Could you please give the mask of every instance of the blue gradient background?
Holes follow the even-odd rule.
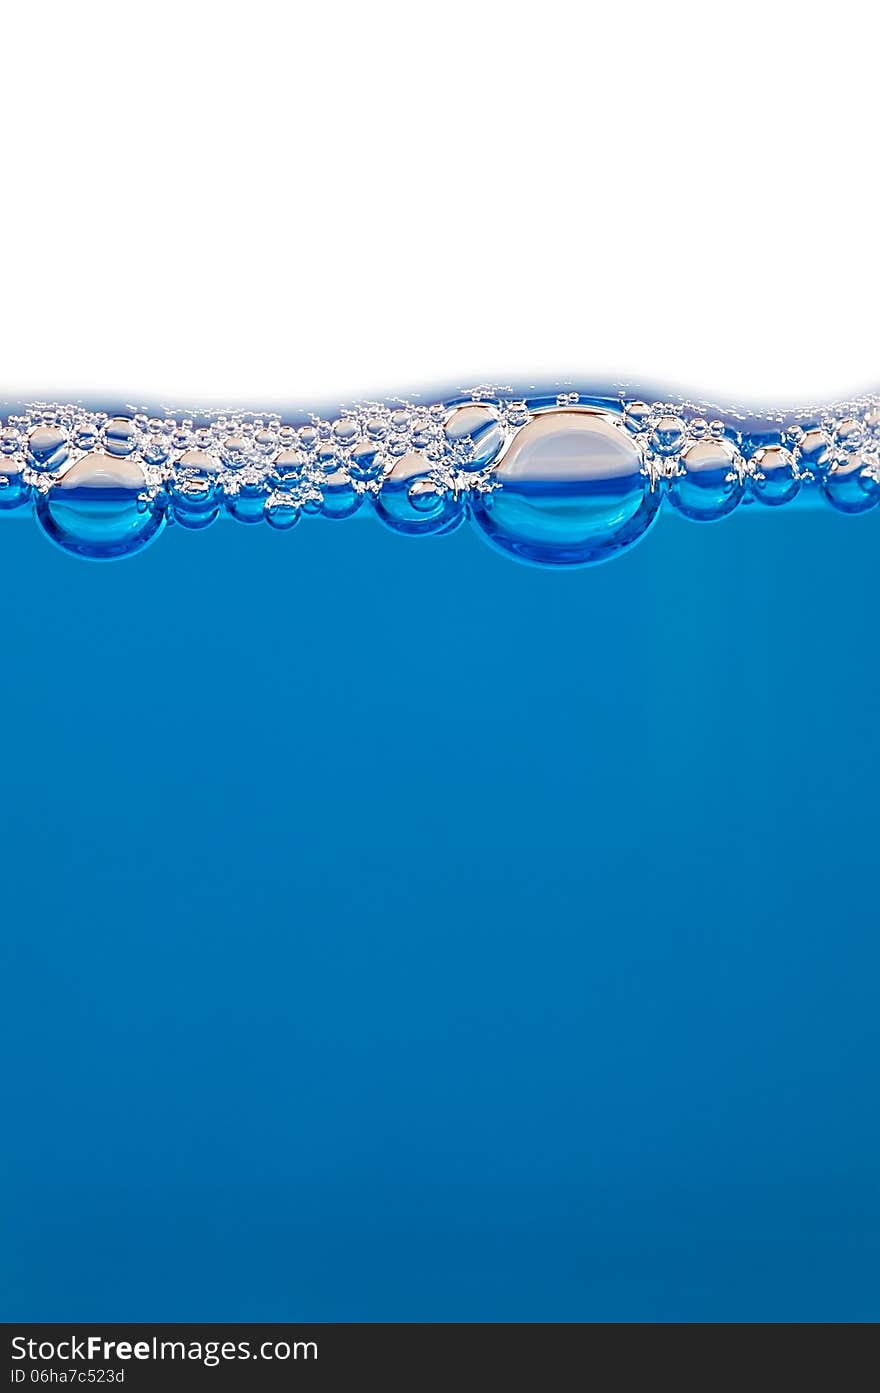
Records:
[[[2,517],[2,996],[4,1141],[0,1153],[0,1315],[7,1319],[502,1319],[877,1319],[880,1315],[880,1168],[877,820],[880,750],[876,518],[754,512],[702,529],[668,516],[630,556],[592,571],[550,574],[503,561],[466,530],[440,541],[404,541],[369,523],[303,523],[291,536],[226,524],[200,536],[171,531],[138,560],[102,567],[66,559],[24,522]]]

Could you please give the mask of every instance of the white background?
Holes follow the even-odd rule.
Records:
[[[637,376],[727,397],[823,397],[880,382],[878,166],[880,22],[869,4],[688,3],[582,5],[549,0],[531,7],[492,2],[330,4],[84,3],[18,5],[4,14],[0,92],[3,140],[2,299],[0,306],[0,395],[101,395],[272,403],[323,401],[428,384],[544,377]]]

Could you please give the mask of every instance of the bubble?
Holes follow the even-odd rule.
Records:
[[[359,435],[359,427],[356,421],[349,418],[340,418],[333,424],[333,434],[336,440],[340,445],[347,446],[353,444]]]
[[[98,432],[94,424],[87,422],[78,425],[73,436],[73,443],[77,449],[87,452],[94,450],[98,442]]]
[[[137,444],[137,430],[133,421],[129,418],[120,416],[109,419],[104,428],[104,445],[107,452],[114,456],[125,457],[133,453]]]
[[[163,433],[151,432],[144,441],[142,448],[142,456],[145,462],[154,466],[158,466],[166,462],[170,452],[167,438]]]
[[[216,457],[203,450],[193,448],[182,451],[175,463],[175,469],[177,473],[186,477],[192,474],[203,474],[209,477],[215,476],[220,471],[220,463]]]
[[[487,467],[499,453],[504,443],[505,435],[497,412],[488,406],[475,404],[458,407],[452,411],[445,424],[444,431],[447,442],[457,451],[460,467],[467,470],[477,470]]]
[[[838,424],[835,433],[835,442],[839,448],[846,452],[856,452],[862,443],[864,435],[864,427],[862,422],[853,418],[846,418]]]
[[[294,503],[284,496],[272,495],[266,501],[264,507],[266,520],[274,529],[282,531],[289,531],[297,524],[300,514],[300,510]]]
[[[377,444],[363,436],[356,444],[348,457],[347,466],[348,471],[354,478],[363,479],[371,477],[376,473],[378,465],[379,448]]]
[[[631,434],[603,413],[574,408],[550,410],[533,418],[512,440],[492,476],[501,487],[478,495],[473,505],[473,519],[493,544],[528,561],[546,565],[585,565],[605,560],[632,545],[644,534],[657,515],[660,498],[643,472],[641,455]]]
[[[462,520],[464,515],[463,504],[448,491],[425,488],[426,484],[433,484],[428,463],[423,455],[416,452],[409,452],[396,460],[391,470],[386,476],[375,502],[376,514],[393,530],[410,535],[419,535],[443,533],[453,530]]]
[[[752,492],[759,501],[769,506],[778,506],[794,500],[800,489],[800,479],[794,457],[785,446],[773,445],[756,451],[752,457],[751,462],[757,472],[752,477]]]
[[[651,443],[654,450],[660,455],[667,456],[673,455],[679,451],[684,441],[686,433],[685,423],[681,418],[671,415],[664,415],[657,421],[651,436]]]
[[[19,465],[10,461],[5,463],[0,457],[0,511],[8,511],[22,506],[29,500],[30,490],[25,481]]]
[[[296,484],[301,477],[304,458],[300,451],[296,449],[287,449],[279,452],[275,457],[273,464],[274,471],[281,487],[288,488]]]
[[[626,425],[635,432],[642,432],[650,422],[652,415],[651,407],[643,401],[632,401],[625,407],[624,420]]]
[[[80,458],[38,501],[37,516],[46,534],[64,550],[92,559],[108,559],[129,555],[142,549],[160,530],[164,521],[164,511],[142,497],[147,482],[142,468],[136,461],[122,460],[104,452],[95,452]]]
[[[31,431],[28,437],[28,451],[32,468],[43,473],[61,469],[68,459],[67,438],[65,432],[56,426],[40,426]]]
[[[179,472],[171,490],[171,509],[174,520],[189,530],[201,530],[213,523],[219,515],[220,509],[215,483],[209,472],[216,468],[216,460],[200,451],[193,450],[185,453],[178,462],[178,472],[186,459],[190,459],[192,472]]]
[[[870,462],[863,454],[856,452],[838,458],[825,473],[821,482],[822,493],[838,511],[849,514],[858,514],[874,508],[880,500],[880,486],[872,472],[866,472]]]
[[[344,470],[340,469],[326,477],[321,484],[323,497],[320,509],[321,516],[330,519],[345,519],[357,512],[363,501],[363,495],[356,491]]]
[[[259,453],[270,454],[275,448],[278,438],[274,431],[269,428],[261,428],[255,432],[254,439],[254,444]]]
[[[240,486],[237,493],[227,497],[225,506],[228,513],[238,521],[248,524],[261,523],[266,518],[265,505],[267,498],[266,484],[246,482]]]
[[[815,479],[821,478],[831,464],[831,441],[826,432],[818,428],[813,428],[804,433],[798,444],[798,467],[801,474],[808,474]]]
[[[739,502],[744,492],[744,484],[735,467],[736,451],[726,440],[708,439],[695,442],[687,447],[680,457],[680,472],[670,480],[668,492],[671,503],[684,516],[691,520],[704,522],[717,520],[729,514]]]

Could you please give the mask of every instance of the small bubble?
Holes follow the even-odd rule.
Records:
[[[635,401],[626,405],[624,413],[624,422],[629,429],[637,433],[646,429],[652,419],[652,412],[650,406],[643,401]]]
[[[358,511],[363,501],[363,496],[355,490],[346,472],[340,468],[321,482],[322,493],[321,516],[335,520],[348,518]]]
[[[799,442],[797,455],[799,473],[818,479],[825,473],[831,462],[831,439],[824,430],[813,428],[803,433]]]
[[[137,445],[137,430],[133,421],[126,417],[114,417],[107,421],[104,430],[104,444],[108,453],[117,457],[124,457],[133,453]]]
[[[270,495],[264,505],[266,520],[275,530],[288,531],[295,526],[299,519],[300,509],[284,496]]]
[[[685,423],[680,417],[669,415],[664,415],[657,421],[651,436],[651,443],[655,451],[662,456],[672,456],[680,450],[684,442],[685,436]]]
[[[23,505],[30,499],[30,490],[26,484],[20,468],[13,468],[11,462],[4,464],[0,463],[0,511],[10,511]]]
[[[273,463],[273,469],[282,487],[288,488],[300,481],[304,459],[299,450],[289,449],[278,452]]]
[[[247,462],[248,442],[245,436],[239,433],[235,433],[227,436],[223,441],[221,447],[221,456],[225,465],[231,469],[241,468]]]
[[[359,479],[367,479],[374,475],[378,466],[379,446],[363,436],[351,451],[347,461],[347,468],[352,476]]]
[[[777,506],[788,502],[795,498],[800,488],[800,479],[794,457],[788,449],[780,444],[757,450],[750,461],[755,471],[751,479],[752,492],[757,499],[768,506]]]
[[[834,439],[837,447],[847,452],[857,451],[863,439],[864,431],[863,423],[853,418],[848,418],[840,422],[835,431]]]
[[[226,499],[226,511],[238,521],[248,524],[255,524],[266,520],[265,506],[267,495],[267,489],[263,483],[243,483],[235,494]]]
[[[56,426],[43,425],[34,429],[28,437],[28,448],[31,464],[34,469],[43,472],[55,471],[61,468],[68,460],[67,438],[65,432]]]
[[[344,446],[351,445],[358,438],[359,432],[359,428],[357,422],[349,418],[344,418],[336,421],[333,427],[333,434],[338,443]]]
[[[731,512],[739,502],[744,490],[743,482],[736,469],[736,453],[726,441],[712,439],[695,442],[687,447],[681,455],[679,472],[670,480],[668,493],[671,503],[684,516],[693,521],[706,522],[718,520]]]
[[[871,467],[871,460],[861,453],[848,453],[834,461],[822,478],[821,485],[824,496],[838,511],[849,514],[858,514],[874,508],[880,500],[880,486]]]
[[[457,407],[450,414],[444,426],[445,438],[456,454],[458,463],[464,470],[478,470],[489,466],[499,453],[504,443],[505,434],[497,412],[485,404]]]
[[[410,451],[394,462],[386,474],[381,490],[375,500],[376,513],[391,529],[410,535],[446,532],[451,530],[462,521],[464,514],[463,504],[448,491],[428,490],[414,490],[419,483],[427,483],[431,478],[427,462],[422,454]]]

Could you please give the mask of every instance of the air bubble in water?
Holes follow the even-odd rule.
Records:
[[[363,501],[363,495],[356,491],[344,470],[338,469],[321,480],[322,501],[320,507],[320,512],[323,517],[336,520],[350,517],[358,511]]]
[[[670,456],[678,452],[685,440],[685,422],[677,416],[665,415],[658,420],[652,433],[651,442],[654,449],[659,455]]]
[[[729,514],[738,505],[744,490],[743,480],[735,468],[736,456],[734,449],[726,440],[706,439],[693,442],[682,453],[677,474],[669,482],[669,498],[675,508],[688,519],[702,522],[719,520]]]
[[[477,404],[454,408],[444,425],[444,433],[447,441],[458,454],[460,467],[466,470],[477,470],[487,467],[498,454],[504,442],[504,431],[496,411],[486,405]]]
[[[108,420],[104,428],[104,445],[107,452],[114,456],[121,457],[126,457],[135,451],[137,443],[137,431],[133,421],[126,417],[115,417]]]
[[[795,498],[800,488],[800,477],[792,453],[782,445],[772,445],[757,451],[750,460],[754,470],[752,477],[752,490],[755,497],[761,502],[769,506],[778,506],[789,502]]]
[[[822,489],[829,502],[841,513],[855,514],[871,510],[880,500],[880,484],[872,472],[866,472],[868,461],[860,452],[853,452],[837,458],[822,478]]]
[[[503,455],[492,476],[501,487],[477,496],[473,505],[473,519],[493,544],[526,560],[545,565],[585,565],[605,560],[630,546],[644,534],[657,515],[660,498],[643,471],[640,452],[631,434],[604,414],[574,407],[543,412],[524,426]]]
[[[212,524],[219,516],[220,509],[214,476],[218,473],[219,467],[217,459],[203,450],[188,449],[179,456],[175,468],[176,477],[171,488],[171,510],[174,520],[189,530],[201,530]]]
[[[266,521],[275,529],[281,531],[289,531],[297,524],[300,514],[300,509],[291,501],[283,495],[272,495],[266,501],[264,507]]]
[[[267,499],[267,489],[264,483],[247,483],[241,485],[238,491],[226,499],[226,511],[238,521],[249,524],[256,524],[266,520],[265,506]]]
[[[801,474],[807,474],[814,480],[819,480],[824,476],[831,462],[831,441],[827,433],[819,428],[813,428],[806,431],[800,439],[798,445],[798,466]]]
[[[30,496],[30,490],[25,482],[21,469],[17,464],[13,466],[12,461],[6,461],[0,454],[0,511],[8,511],[23,506],[28,500]]]
[[[433,480],[425,457],[417,452],[409,452],[396,460],[389,473],[385,475],[381,490],[375,501],[377,515],[393,530],[410,535],[438,534],[450,531],[462,521],[464,514],[462,502],[446,490],[438,489]]]
[[[28,450],[32,469],[42,472],[49,472],[62,468],[68,458],[67,439],[64,431],[55,426],[45,425],[33,429],[28,438]]]
[[[165,514],[142,497],[147,483],[142,467],[136,461],[116,458],[104,452],[95,452],[79,458],[39,501],[37,508],[38,519],[47,535],[66,551],[91,559],[108,559],[129,555],[142,548],[161,530]]]

